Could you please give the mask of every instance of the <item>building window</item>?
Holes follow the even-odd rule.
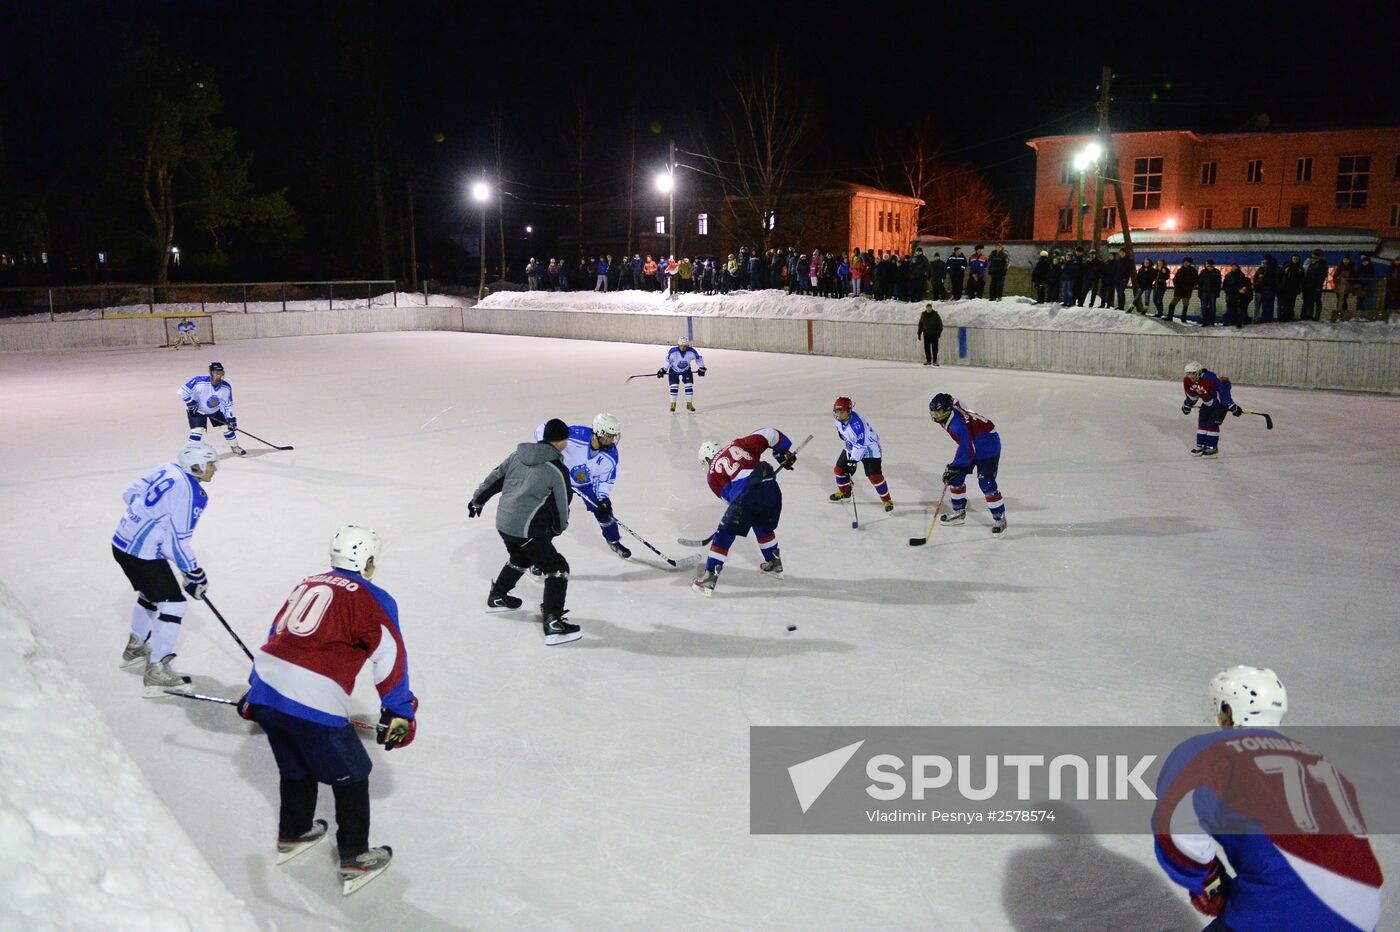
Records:
[[[1197,229],[1213,229],[1213,207],[1201,207],[1198,211],[1198,218]]]
[[[1247,206],[1243,208],[1242,222],[1241,227],[1247,229],[1259,228],[1259,212],[1260,208],[1256,206]]]
[[[1246,179],[1246,183],[1261,183],[1263,179],[1263,159],[1254,159],[1247,162]]]
[[[1060,163],[1059,171],[1059,183],[1063,185],[1074,185],[1077,181],[1076,174],[1071,163],[1067,161]]]
[[[1218,163],[1215,161],[1203,162],[1201,166],[1201,185],[1212,185],[1216,184]]]
[[[656,216],[654,223],[654,230],[655,234],[666,235],[666,216]]]
[[[763,227],[765,231],[770,232],[774,230],[776,222],[776,216],[775,211],[771,210],[765,211]]]
[[[882,210],[878,212],[878,232],[885,232],[885,212]]]
[[[1291,206],[1290,211],[1290,227],[1301,228],[1308,226],[1309,207],[1307,204],[1296,204]]]
[[[1400,204],[1391,204],[1389,212],[1389,228],[1400,228]]]
[[[1339,158],[1338,166],[1335,205],[1338,209],[1357,209],[1366,207],[1369,184],[1370,156],[1345,156]]]
[[[1310,182],[1312,179],[1312,165],[1313,159],[1310,157],[1297,158],[1295,173],[1295,182]]]
[[[708,235],[708,213],[699,213],[697,216],[697,235],[704,236]]]
[[[1107,230],[1116,230],[1117,208],[1112,206],[1106,206],[1102,208],[1101,225],[1102,229]]]
[[[1396,179],[1400,179],[1400,155],[1397,155],[1395,160],[1394,173],[1393,177]]]
[[[902,214],[898,212],[894,213],[895,229],[895,233],[902,233]]]
[[[1074,212],[1073,208],[1060,208],[1058,216],[1058,233],[1068,233],[1073,230]]]
[[[1133,189],[1132,210],[1149,210],[1160,209],[1162,185],[1164,157],[1145,157],[1134,159]]]

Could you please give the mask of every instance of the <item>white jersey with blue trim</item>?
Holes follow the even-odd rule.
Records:
[[[610,499],[612,489],[616,481],[619,459],[617,444],[595,450],[591,447],[595,431],[589,425],[571,425],[569,429],[569,438],[561,457],[568,471],[572,485],[589,500],[596,502],[603,499]],[[535,439],[542,442],[545,424],[540,424],[535,431]]]
[[[207,494],[197,479],[174,463],[166,463],[131,484],[122,495],[127,507],[111,541],[117,548],[139,559],[173,561],[184,574],[198,569],[198,562],[190,543],[193,533],[208,500]]]
[[[692,347],[687,347],[683,352],[678,345],[669,350],[666,360],[666,369],[671,372],[681,373],[694,369],[704,368],[704,361],[700,354]]]
[[[233,417],[233,395],[231,385],[227,380],[222,380],[218,386],[214,386],[210,377],[206,375],[190,378],[178,391],[181,400],[188,406],[191,402],[195,403],[197,413],[205,415],[219,413],[226,418]]]
[[[844,425],[833,413],[838,433],[846,448],[848,460],[855,461],[882,457],[882,447],[877,433],[873,427],[863,420],[853,409]]]

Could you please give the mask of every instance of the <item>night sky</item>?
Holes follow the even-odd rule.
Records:
[[[1019,234],[1028,233],[1034,160],[1025,138],[1092,128],[1100,66],[1113,63],[1118,87],[1112,109],[1115,129],[1239,129],[1255,114],[1268,114],[1275,128],[1400,124],[1395,80],[1400,53],[1400,15],[1393,6],[1332,4],[1309,10],[1255,3],[1227,13],[1194,5],[1151,12],[1126,5],[888,4],[806,5],[555,5],[404,2],[391,4],[30,2],[5,5],[0,126],[6,176],[50,190],[77,189],[87,210],[120,210],[121,194],[92,181],[116,107],[109,85],[124,42],[155,36],[164,52],[210,67],[227,106],[220,122],[237,130],[239,148],[255,156],[253,175],[260,190],[285,189],[306,230],[299,263],[265,273],[371,276],[363,251],[344,230],[363,222],[363,83],[368,75],[383,88],[396,212],[401,210],[400,178],[416,178],[420,249],[428,259],[449,254],[445,239],[477,216],[462,195],[464,180],[488,165],[490,106],[501,102],[507,146],[508,228],[536,225],[538,252],[548,253],[553,236],[570,232],[568,209],[547,207],[574,203],[575,101],[585,100],[585,202],[607,203],[624,193],[629,113],[641,129],[638,173],[647,179],[663,161],[666,138],[696,149],[695,130],[716,107],[736,63],[778,50],[792,76],[812,98],[821,169],[852,177],[871,164],[870,134],[927,117],[941,130],[950,153],[980,166],[1012,207]]]

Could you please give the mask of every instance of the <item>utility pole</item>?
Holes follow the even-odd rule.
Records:
[[[668,170],[671,180],[668,195],[668,223],[669,245],[669,258],[671,262],[675,260],[676,237],[675,233],[674,210],[675,172],[676,165],[674,139],[670,139],[669,143],[668,156]]]
[[[414,213],[413,184],[411,180],[407,184],[407,202],[409,217],[410,268],[412,285],[411,290],[416,292],[418,288],[418,264],[416,248],[416,229]]]
[[[1105,66],[1102,70],[1100,88],[1101,96],[1098,105],[1098,123],[1096,131],[1099,136],[1105,157],[1109,157],[1112,150],[1107,131],[1108,125],[1108,112],[1110,97],[1111,67]],[[1092,250],[1100,250],[1102,233],[1104,186],[1103,159],[1095,164],[1095,190]]]
[[[1101,85],[1101,96],[1099,106],[1099,131],[1102,137],[1102,145],[1107,163],[1115,169],[1109,180],[1112,185],[1117,207],[1118,221],[1123,234],[1125,249],[1131,254],[1132,248],[1128,208],[1123,194],[1119,163],[1117,159],[1109,117],[1109,108],[1111,100],[1111,91],[1112,71],[1110,66],[1104,66],[1102,70]],[[1101,169],[1098,187],[1099,203],[1097,207],[1096,227],[1101,220],[1103,192],[1103,179]]]

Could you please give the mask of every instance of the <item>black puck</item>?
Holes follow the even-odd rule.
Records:
[[[797,626],[791,624],[787,626],[787,631],[791,632],[797,630]]]

